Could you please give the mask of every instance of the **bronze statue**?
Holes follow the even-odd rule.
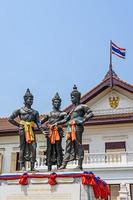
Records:
[[[64,120],[62,120],[56,123],[56,125],[60,125],[65,124],[67,125],[66,142],[66,148],[64,157],[62,165],[59,169],[65,169],[68,162],[74,160],[78,160],[78,166],[75,168],[82,170],[82,164],[84,156],[84,152],[82,144],[82,136],[84,129],[84,122],[93,117],[93,114],[89,107],[87,105],[81,104],[80,103],[81,94],[77,89],[76,85],[74,85],[73,90],[71,93],[71,100],[73,104],[74,107],[73,108]]]
[[[60,110],[61,103],[61,99],[58,93],[56,93],[56,94],[52,100],[53,109],[50,113],[49,115],[45,115],[44,119],[40,122],[43,123],[45,123],[45,125],[47,128],[47,143],[46,160],[46,164],[48,167],[48,171],[51,171],[52,167],[52,165],[57,165],[57,169],[61,166],[63,159],[62,139],[63,135],[63,127],[59,125],[60,126],[55,125],[55,126],[52,125],[59,121],[63,119],[66,115],[66,113]]]
[[[34,130],[35,124],[44,134],[44,131],[41,125],[41,123],[39,119],[39,115],[38,111],[37,111],[32,108],[31,107],[33,103],[33,96],[30,91],[28,88],[24,96],[24,106],[14,112],[13,113],[9,118],[8,121],[19,128],[20,144],[19,160],[20,166],[20,170],[25,170],[25,163],[26,161],[30,161],[31,165],[31,171],[34,171],[34,165],[36,161],[36,139]],[[14,120],[17,118],[19,118],[18,120]]]

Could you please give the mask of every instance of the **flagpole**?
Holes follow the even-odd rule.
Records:
[[[112,64],[112,40],[110,40],[110,62],[109,66],[110,80],[110,86],[112,89],[113,85],[113,77]]]

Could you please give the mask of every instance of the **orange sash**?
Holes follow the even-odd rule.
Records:
[[[67,132],[66,136],[66,140],[72,140],[72,141],[76,140],[76,124],[75,120],[73,120],[69,122],[69,125],[71,129],[71,132]]]
[[[49,124],[50,134],[49,136],[51,144],[55,144],[55,142],[60,140],[60,136],[58,130],[59,126],[57,126],[51,127]]]
[[[21,119],[20,124],[24,126],[25,134],[26,142],[30,144],[32,142],[35,140],[34,135],[32,128],[34,128],[35,124],[32,120],[32,122],[29,122],[22,120]]]

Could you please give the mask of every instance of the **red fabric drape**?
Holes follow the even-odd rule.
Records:
[[[48,179],[48,183],[51,185],[56,185],[57,184],[56,180],[57,174],[55,173],[53,173],[49,175]]]
[[[19,183],[21,185],[28,185],[28,174],[27,173],[23,174],[20,178]]]
[[[94,175],[92,174],[87,174],[83,173],[85,174],[81,174],[82,180],[82,184],[85,185],[92,185],[90,186],[95,185]]]

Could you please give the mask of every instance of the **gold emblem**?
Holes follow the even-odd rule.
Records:
[[[118,107],[120,98],[117,96],[118,97],[114,96],[113,97],[109,97],[109,105],[112,106],[110,107],[114,109]]]

